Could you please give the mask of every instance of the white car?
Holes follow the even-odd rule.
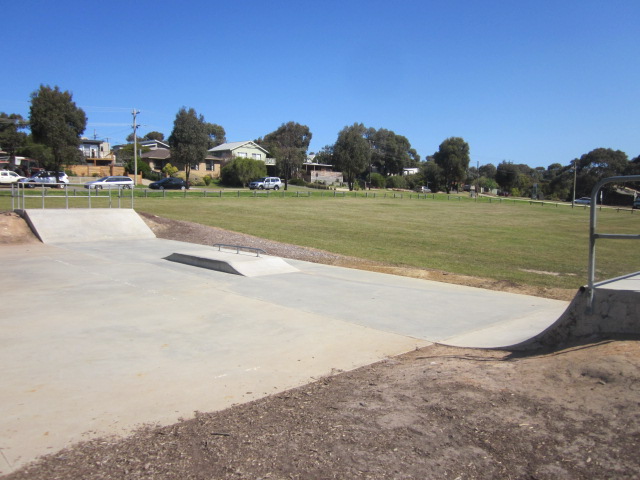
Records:
[[[23,184],[28,188],[33,188],[37,186],[47,186],[61,188],[65,188],[69,182],[68,177],[65,172],[60,172],[56,173],[51,171],[42,171],[32,177],[20,179],[19,183]]]
[[[117,189],[121,188],[126,189],[130,189],[134,187],[134,183],[133,179],[127,176],[107,176],[96,180],[85,183],[84,188],[91,189],[101,189],[105,188],[110,189]]]
[[[257,189],[263,190],[261,189],[271,189],[278,190],[282,186],[281,179],[277,177],[264,177],[250,183],[248,187],[252,190]]]
[[[23,177],[12,171],[8,170],[0,170],[0,184],[10,184],[15,183],[26,177]]]

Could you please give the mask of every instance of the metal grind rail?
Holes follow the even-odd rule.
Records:
[[[218,247],[219,252],[223,248],[234,249],[236,250],[236,254],[240,254],[240,250],[249,251],[256,253],[256,257],[260,257],[260,253],[267,255],[264,250],[257,248],[237,245],[223,244],[213,244],[212,247]]]
[[[590,204],[589,256],[588,275],[588,285],[589,297],[588,308],[592,311],[595,294],[595,286],[596,256],[595,254],[596,240],[601,239],[623,239],[640,240],[640,234],[623,234],[601,233],[596,233],[597,219],[597,207],[596,203],[598,194],[602,187],[607,184],[612,183],[640,182],[640,175],[634,175],[632,176],[619,176],[606,178],[599,181],[592,190]]]

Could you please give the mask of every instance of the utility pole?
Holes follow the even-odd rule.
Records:
[[[133,123],[132,128],[133,126],[134,146],[134,186],[138,185],[137,184],[138,169],[137,168],[137,128],[138,126],[136,122],[137,114],[141,113],[135,109],[132,110],[133,119]]]
[[[572,208],[575,207],[576,188],[577,170],[577,165],[578,159],[575,159],[573,163],[574,163],[574,173],[573,188],[572,207]]]

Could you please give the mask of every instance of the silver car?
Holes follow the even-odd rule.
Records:
[[[85,183],[84,188],[91,189],[101,189],[105,188],[110,189],[120,189],[118,188],[128,189],[133,188],[134,184],[133,179],[127,176],[107,176],[96,180]]]
[[[65,188],[69,182],[68,177],[65,172],[57,172],[57,173],[50,171],[42,171],[31,177],[19,180],[19,183],[28,188],[33,188],[37,186],[45,186],[61,188]]]

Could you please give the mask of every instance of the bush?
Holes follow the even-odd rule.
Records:
[[[169,163],[168,163],[162,168],[162,172],[166,174],[168,176],[174,176],[179,170],[178,168],[174,166]]]
[[[147,162],[138,158],[137,165],[138,173],[142,173],[143,178],[147,178],[147,176],[152,170]],[[124,163],[125,174],[134,174],[134,162],[132,158],[130,160]]]
[[[203,178],[203,176],[198,173],[194,173],[193,169],[190,173],[189,178],[189,182],[190,186],[205,186],[205,182]],[[186,180],[186,173],[182,171],[177,173],[177,175],[173,175],[173,176]]]
[[[375,188],[385,188],[386,186],[386,180],[384,176],[378,173],[372,173],[371,176],[371,186]]]
[[[203,178],[204,183],[207,187],[208,186],[212,183],[212,177],[209,175],[205,175]]]
[[[420,186],[426,185],[426,181],[425,183],[421,174],[412,174],[414,175],[410,175],[404,176],[404,177],[406,184],[406,188],[413,190],[414,189]]]
[[[290,179],[288,183],[289,185],[300,186],[306,186],[307,184],[303,179],[297,178],[292,178],[294,179]]]
[[[333,190],[333,186],[329,186],[323,183],[311,183],[306,185],[309,188],[324,190]]]
[[[264,162],[247,158],[235,158],[221,169],[221,182],[227,186],[236,186],[243,187],[254,179],[267,176],[266,166]]]
[[[405,181],[404,177],[400,176],[392,176],[387,178],[386,183],[387,188],[404,189],[407,187],[406,181]]]

